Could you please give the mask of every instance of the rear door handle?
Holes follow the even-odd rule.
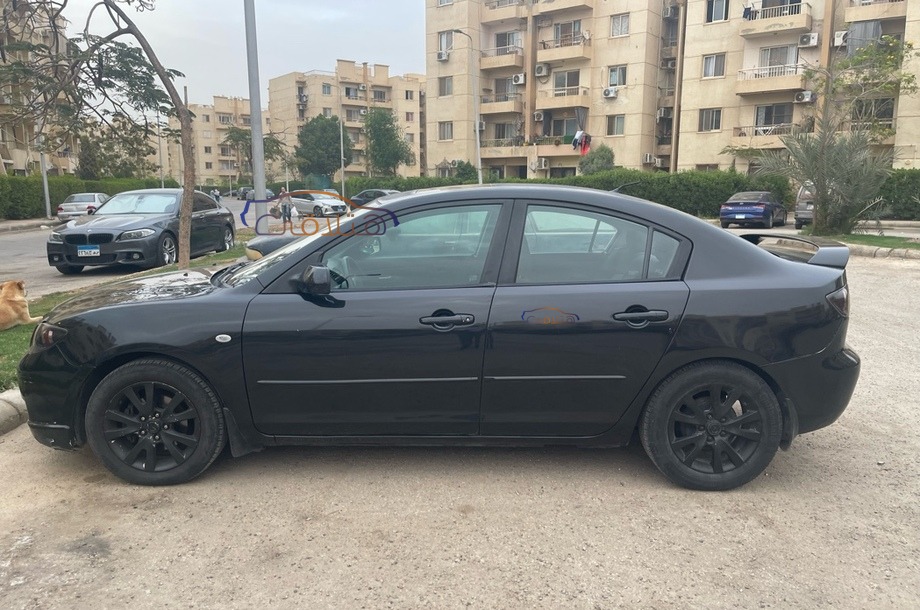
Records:
[[[659,321],[664,321],[668,319],[669,313],[663,310],[652,310],[648,311],[643,311],[623,312],[617,313],[613,315],[614,320],[635,323]]]

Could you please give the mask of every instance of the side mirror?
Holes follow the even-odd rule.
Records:
[[[298,288],[300,292],[310,295],[328,295],[331,290],[331,275],[329,269],[324,266],[309,265],[303,273],[300,279]]]

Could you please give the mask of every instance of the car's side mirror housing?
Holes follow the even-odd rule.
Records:
[[[310,295],[328,295],[331,291],[331,275],[328,267],[317,265],[310,265],[304,271],[298,281],[298,290],[302,293]]]

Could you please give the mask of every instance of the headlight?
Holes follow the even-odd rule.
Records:
[[[62,243],[63,239],[62,235],[58,232],[52,232],[49,238],[49,242],[58,243]]]
[[[155,230],[147,228],[143,229],[123,232],[117,239],[119,241],[123,241],[141,239],[149,236],[154,234]]]

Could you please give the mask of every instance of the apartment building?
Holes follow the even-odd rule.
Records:
[[[426,0],[426,62],[428,77],[428,174],[448,176],[459,161],[476,162],[477,133],[484,172],[500,177],[559,177],[575,174],[581,151],[571,143],[580,129],[591,135],[591,146],[603,143],[613,148],[617,166],[663,170],[748,168],[748,161],[726,151],[732,148],[781,149],[780,136],[807,125],[814,113],[817,94],[806,80],[806,66],[823,64],[853,48],[854,40],[874,39],[883,34],[917,41],[920,34],[920,2],[863,0],[551,0]],[[889,122],[894,134],[885,144],[895,147],[899,167],[915,167],[920,159],[919,100],[903,94],[896,99],[868,101],[882,122]]]
[[[318,115],[340,117],[353,148],[352,163],[345,167],[346,177],[367,175],[367,139],[363,129],[365,116],[370,108],[385,108],[393,111],[402,134],[411,147],[415,159],[412,164],[400,166],[397,172],[404,177],[417,176],[425,165],[425,76],[417,74],[390,75],[388,65],[360,63],[348,60],[338,60],[334,71],[295,72],[269,79],[269,108],[272,132],[292,150],[297,144],[297,135],[301,127]]]
[[[189,104],[189,110],[194,116],[192,123],[196,173],[196,183],[199,187],[216,186],[229,188],[231,184],[236,185],[240,176],[250,175],[251,171],[243,154],[224,142],[231,126],[247,129],[251,128],[250,104],[248,99],[236,97],[214,96],[211,104]],[[167,140],[164,132],[161,136],[152,135],[152,145],[156,150],[163,146],[164,174],[183,182],[183,162],[181,148],[176,140]],[[178,119],[172,116],[168,123],[170,129],[178,131],[180,127]],[[263,112],[264,132],[269,133],[271,123],[267,113]],[[152,164],[159,165],[159,150],[150,157]],[[274,174],[272,178],[279,179]]]

